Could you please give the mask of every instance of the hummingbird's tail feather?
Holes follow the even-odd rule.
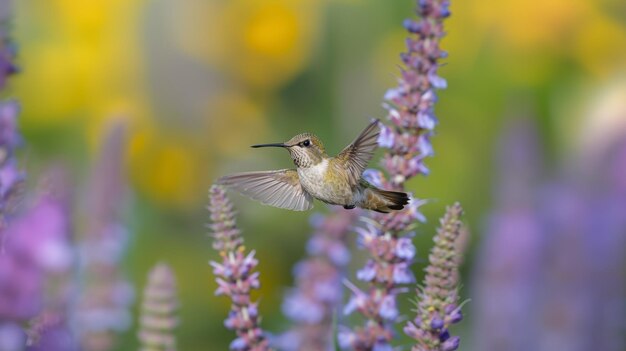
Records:
[[[409,202],[408,194],[402,192],[390,191],[374,188],[367,188],[365,195],[366,200],[362,207],[368,209],[383,213],[388,213],[393,210],[402,210]]]

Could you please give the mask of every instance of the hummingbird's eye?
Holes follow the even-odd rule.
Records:
[[[310,141],[308,140],[306,140],[302,142],[302,145],[305,147],[309,147],[310,145]]]

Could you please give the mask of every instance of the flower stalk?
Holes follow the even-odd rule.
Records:
[[[129,232],[123,222],[122,214],[128,193],[124,173],[124,150],[126,138],[125,125],[119,122],[111,126],[104,140],[100,156],[95,165],[91,179],[86,206],[87,210],[82,213],[85,219],[80,231],[80,245],[78,249],[80,262],[80,281],[81,285],[73,322],[76,327],[82,349],[86,351],[106,351],[114,348],[117,341],[117,334],[128,329],[131,324],[130,306],[134,299],[134,290],[122,271],[120,265],[130,237]]]
[[[444,35],[443,20],[449,16],[449,0],[418,0],[417,7],[419,21],[407,20],[403,24],[409,33],[406,43],[407,51],[400,56],[403,64],[397,87],[388,90],[384,97],[390,125],[382,125],[378,141],[381,147],[388,149],[383,158],[382,165],[388,176],[370,169],[363,175],[367,180],[380,187],[403,192],[405,181],[420,174],[427,175],[429,171],[423,161],[434,154],[430,139],[437,121],[434,112],[434,105],[437,99],[436,90],[446,88],[446,81],[438,76],[439,60],[447,55],[439,46],[439,41]],[[389,214],[374,214],[366,227],[358,230],[360,245],[368,251],[371,257],[363,268],[357,272],[357,278],[368,283],[367,291],[362,291],[350,284],[353,295],[345,309],[346,314],[357,311],[366,318],[365,325],[352,330],[346,329],[338,335],[341,347],[359,350],[391,350],[391,341],[394,335],[393,328],[399,317],[396,302],[397,295],[406,291],[405,284],[413,283],[415,279],[410,269],[415,255],[415,249],[412,243],[410,230],[414,224],[426,220],[418,209],[426,201],[412,199],[407,209]]]
[[[342,281],[345,275],[345,270],[350,258],[350,253],[346,243],[348,234],[352,231],[354,223],[360,212],[355,210],[336,209],[327,215],[316,214],[311,217],[311,221],[314,231],[306,246],[307,257],[296,264],[294,271],[296,282],[296,287],[288,292],[282,306],[284,314],[293,322],[293,326],[289,331],[279,338],[280,350],[316,350],[325,351],[334,350],[334,332],[333,318],[342,300]]]
[[[448,208],[445,215],[440,221],[441,225],[434,239],[435,246],[431,250],[429,257],[429,264],[425,270],[426,274],[423,285],[417,292],[418,296],[417,315],[414,320],[407,323],[404,329],[405,333],[418,341],[411,351],[453,351],[458,348],[460,340],[458,336],[450,336],[449,327],[461,321],[462,317],[461,307],[459,303],[458,288],[460,282],[458,270],[462,255],[459,251],[459,243],[465,230],[460,219],[463,211],[460,204],[456,203]]]
[[[176,351],[176,340],[174,334],[174,330],[178,324],[178,319],[176,315],[176,311],[178,304],[176,293],[176,283],[174,274],[169,265],[163,263],[159,263],[150,271],[147,284],[143,294],[143,302],[141,310],[140,329],[138,335],[141,345],[140,351]]]
[[[210,190],[210,200],[209,209],[211,216],[211,222],[210,226],[213,238],[213,248],[218,251],[222,262],[210,261],[218,286],[215,292],[216,295],[225,295],[231,298],[231,310],[224,324],[227,328],[236,332],[237,338],[230,343],[230,350],[262,351],[269,350],[269,343],[264,332],[260,327],[260,317],[258,311],[258,302],[251,302],[251,291],[260,288],[259,273],[254,270],[258,264],[254,251],[246,252],[242,236],[236,225],[235,212],[232,204],[226,196],[224,189],[218,186],[212,186]]]

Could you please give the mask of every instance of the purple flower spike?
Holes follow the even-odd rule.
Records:
[[[123,258],[130,234],[121,219],[128,193],[124,167],[124,153],[126,142],[125,125],[119,121],[110,126],[105,136],[101,150],[92,172],[84,211],[80,214],[85,218],[85,225],[81,228],[79,252],[81,290],[74,313],[73,323],[76,327],[82,350],[89,351],[100,351],[112,349],[117,341],[116,333],[124,331],[130,327],[132,320],[129,308],[134,299],[134,290],[122,272],[120,262]]]
[[[224,324],[228,328],[236,332],[237,338],[230,343],[230,350],[247,350],[260,351],[269,350],[269,343],[259,324],[258,305],[252,302],[250,297],[251,291],[260,288],[260,283],[258,278],[259,273],[254,271],[259,261],[254,258],[254,251],[249,252],[246,256],[242,238],[236,226],[234,209],[232,204],[226,196],[224,189],[218,186],[212,186],[210,190],[210,203],[208,208],[210,212],[212,222],[210,226],[214,240],[213,247],[218,251],[221,258],[221,263],[210,262],[218,284],[216,295],[225,295],[231,297],[231,310]]]
[[[459,242],[463,228],[460,218],[462,214],[462,207],[458,203],[449,207],[441,222],[441,226],[434,239],[435,244],[429,256],[429,265],[425,268],[426,274],[422,288],[417,291],[419,301],[417,315],[415,322],[408,322],[404,329],[405,333],[417,341],[413,349],[415,351],[419,350],[430,351],[455,350],[459,344],[459,337],[450,337],[449,326],[460,321],[462,317],[459,305],[458,289],[459,281],[458,266],[461,260],[461,255]]]
[[[3,23],[9,22],[12,18],[10,19],[11,11],[6,8],[12,6],[8,4],[1,7],[0,10],[0,20],[3,24],[0,30],[0,89],[4,88],[8,77],[18,72],[18,69],[14,62],[16,55],[16,46],[10,39],[7,34],[7,28],[8,26]]]
[[[3,242],[3,229],[6,225],[7,217],[11,215],[20,196],[21,186],[25,178],[25,174],[18,169],[17,162],[14,157],[15,149],[21,144],[21,136],[18,132],[17,127],[17,121],[19,108],[16,102],[12,101],[0,102],[0,249],[2,248]]]
[[[144,294],[141,312],[140,327],[138,335],[139,340],[142,346],[141,350],[151,350],[176,351],[176,340],[174,334],[174,330],[178,324],[178,320],[176,316],[176,310],[178,306],[176,295],[176,284],[174,274],[168,265],[161,263],[155,266],[150,272]]]
[[[22,322],[34,317],[41,311],[44,303],[44,289],[47,275],[61,272],[70,267],[72,256],[68,242],[69,228],[68,217],[63,203],[51,197],[47,196],[42,198],[31,208],[27,212],[13,220],[7,230],[4,251],[0,253],[0,320],[10,320]]]
[[[438,75],[439,59],[445,56],[438,43],[444,35],[442,22],[449,14],[447,0],[417,0],[417,11],[420,20],[407,19],[402,23],[410,35],[406,41],[407,51],[399,56],[404,64],[397,86],[385,92],[383,107],[387,110],[387,117],[391,125],[382,125],[378,141],[379,146],[389,149],[382,159],[382,165],[388,175],[386,179],[379,173],[374,177],[372,171],[365,174],[367,180],[380,187],[403,192],[406,180],[418,175],[428,175],[429,171],[424,161],[434,153],[430,139],[437,122],[434,112],[434,105],[437,100],[436,90],[446,88],[447,81]],[[360,350],[391,350],[392,328],[398,314],[390,307],[394,305],[401,284],[413,283],[415,279],[410,269],[416,250],[405,233],[416,222],[424,222],[425,218],[418,209],[425,201],[413,198],[406,209],[388,214],[375,214],[371,217],[376,225],[368,222],[367,228],[357,229],[361,246],[369,252],[371,257],[366,266],[357,272],[357,279],[370,283],[368,291],[363,294],[368,300],[363,303],[368,308],[351,308],[359,311],[366,319],[364,326],[356,329],[339,345],[344,348]]]
[[[27,339],[28,350],[36,351],[45,350],[76,350],[76,346],[69,334],[69,330],[66,315],[69,299],[69,282],[72,276],[71,270],[75,257],[70,242],[70,224],[66,188],[57,183],[56,174],[49,173],[45,175],[46,181],[44,186],[40,186],[41,193],[34,204],[27,207],[7,224],[5,248],[0,253],[0,330],[8,322],[21,322],[23,326],[28,320]]]
[[[346,210],[338,208],[326,216],[315,214],[310,218],[314,231],[306,246],[308,257],[297,263],[294,273],[296,286],[288,292],[282,306],[283,312],[293,323],[293,327],[278,338],[272,343],[281,350],[334,350],[333,321],[336,311],[341,303],[344,273],[350,258],[350,253],[346,244],[347,236],[353,229],[353,223],[361,212],[356,210]],[[355,300],[345,307],[349,310],[357,308],[360,302]]]

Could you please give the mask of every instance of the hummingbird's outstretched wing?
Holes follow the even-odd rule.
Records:
[[[284,170],[251,172],[239,173],[225,176],[219,179],[217,183],[231,188],[253,199],[272,206],[292,210],[299,211],[310,210],[313,206],[313,199],[311,195],[302,188],[297,171],[292,169],[282,169]]]
[[[378,145],[377,140],[380,133],[379,120],[377,119],[367,126],[355,140],[341,151],[336,157],[348,172],[350,183],[354,186],[358,184],[362,174],[372,157],[374,152]]]

